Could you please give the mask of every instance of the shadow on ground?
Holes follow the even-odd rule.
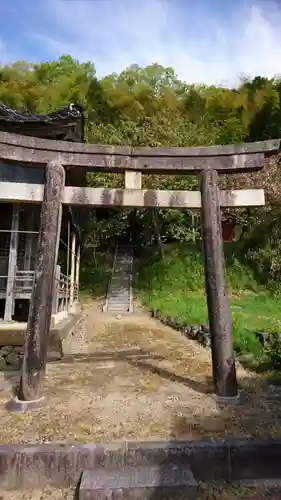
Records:
[[[86,354],[77,354],[65,356],[59,363],[69,365],[73,363],[83,363],[91,361],[93,362],[108,361],[124,361],[145,371],[150,372],[170,381],[183,384],[195,391],[203,394],[212,393],[212,378],[206,378],[206,383],[202,383],[187,377],[183,377],[165,369],[157,366],[148,361],[154,360],[158,361],[165,360],[165,357],[140,349],[131,349],[133,350],[113,351],[108,351]]]
[[[240,404],[223,408],[218,408],[211,415],[205,414],[200,408],[190,423],[190,412],[185,416],[184,411],[174,415],[171,427],[173,436],[178,437],[192,434],[196,438],[203,437],[205,432],[209,436],[211,431],[215,437],[222,437],[222,427],[224,431],[224,437],[251,436],[267,437],[272,436],[276,437],[281,434],[281,390],[270,388],[264,379],[258,375],[245,376],[239,380],[239,389],[241,396]],[[70,366],[74,363],[90,362],[97,363],[103,361],[125,362],[141,370],[157,375],[161,378],[186,387],[198,394],[198,398],[203,395],[208,398],[213,398],[213,385],[211,377],[206,376],[204,381],[198,381],[186,376],[181,376],[165,368],[159,367],[156,363],[166,359],[162,356],[140,349],[112,351],[106,351],[97,353],[73,355],[63,358],[60,363]]]

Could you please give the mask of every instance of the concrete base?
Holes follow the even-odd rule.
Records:
[[[161,500],[168,499],[184,499],[195,500],[197,495],[197,483],[188,465],[174,465],[172,464],[164,466],[161,464],[154,466],[129,466],[118,469],[97,468],[92,470],[85,470],[82,475],[79,491],[79,500],[107,500],[110,498],[117,498],[120,500],[148,500],[152,498]]]
[[[68,313],[64,312],[53,315],[50,333],[48,352],[48,359],[54,360],[59,359],[63,356],[63,350],[62,341],[69,333],[78,321],[80,318],[81,312],[79,307],[77,304],[76,307],[71,309]],[[23,346],[25,342],[25,338],[27,323],[23,322],[18,322],[4,323],[0,323],[0,348],[6,345],[19,346]]]
[[[46,406],[47,402],[45,396],[42,397],[36,400],[29,401],[25,401],[19,400],[17,396],[15,396],[7,403],[6,407],[7,411],[17,413],[15,412],[22,413],[26,413],[30,411],[36,410]]]
[[[118,470],[120,480],[124,469],[130,467],[135,471],[139,480],[138,472],[140,467],[159,469],[158,478],[162,481],[164,477],[163,471],[176,466],[183,468],[190,468],[196,481],[227,481],[232,482],[250,480],[276,480],[281,478],[281,439],[238,439],[232,438],[228,440],[163,441],[133,442],[133,441],[109,443],[104,445],[91,443],[87,444],[54,442],[44,443],[0,445],[1,470],[0,479],[0,490],[6,490],[41,489],[45,487],[62,488],[77,487],[82,475],[85,470],[91,470],[91,478],[98,478],[97,469],[103,468],[106,481],[108,476],[113,479],[112,471]],[[83,487],[87,486],[84,481]]]
[[[244,394],[240,393],[238,393],[238,395],[234,397],[222,397],[217,395],[213,395],[213,397],[216,403],[218,408],[222,408],[242,405],[246,403],[246,399]]]

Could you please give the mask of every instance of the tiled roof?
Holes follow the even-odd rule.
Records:
[[[14,110],[4,104],[0,104],[0,130],[6,132],[43,138],[84,142],[84,126],[86,117],[82,106],[72,104],[68,107],[43,115],[29,113],[28,111],[22,110]],[[72,139],[69,136],[71,130]]]
[[[36,114],[32,114],[26,111],[22,110],[15,110],[10,108],[4,104],[0,104],[0,121],[10,122],[17,123],[25,123],[36,124],[34,123],[54,124],[57,122],[79,119],[83,116],[83,107],[79,105],[70,105],[69,107],[65,108],[43,115]]]

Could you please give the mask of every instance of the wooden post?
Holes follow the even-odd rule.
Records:
[[[8,403],[8,409],[12,411],[27,411],[31,409],[40,407],[44,402],[43,388],[52,311],[52,302],[55,285],[55,269],[58,251],[58,240],[60,236],[62,209],[61,201],[62,191],[65,181],[65,171],[59,163],[52,161],[46,166],[45,175],[44,195],[42,204],[35,267],[35,277],[31,297],[25,343],[25,349],[19,390],[18,395]]]
[[[25,246],[24,261],[24,270],[26,271],[30,271],[31,269],[31,263],[33,244],[34,237],[34,233],[27,233],[26,236]],[[34,231],[34,211],[31,211],[29,219],[28,217],[27,226],[27,231]],[[28,278],[24,281],[24,287],[27,288],[31,286],[31,284]]]
[[[78,299],[79,290],[79,286],[80,268],[81,248],[81,244],[80,241],[78,241],[78,245],[76,259],[76,266],[75,279],[77,291],[77,297]]]
[[[137,171],[125,171],[125,188],[128,189],[141,189],[142,187],[142,173]]]
[[[69,275],[70,257],[70,222],[68,221],[67,240],[67,261],[66,280],[66,294],[65,305],[65,309],[68,310],[69,302],[69,292],[70,294],[69,285]]]
[[[74,301],[74,293],[75,273],[75,268],[76,240],[76,233],[72,231],[71,253],[71,265],[70,284],[70,306],[72,306]]]
[[[60,279],[61,267],[58,265],[56,266],[55,275],[54,292],[53,296],[52,305],[52,314],[56,314],[59,310],[59,303],[60,283]]]
[[[14,309],[14,294],[15,278],[17,267],[17,259],[19,239],[19,224],[20,204],[14,204],[13,206],[12,219],[10,239],[9,260],[8,267],[8,275],[6,289],[6,296],[4,316],[4,322],[11,322]]]
[[[202,234],[205,265],[205,276],[209,322],[211,336],[213,375],[215,393],[220,400],[237,397],[238,393],[234,353],[232,339],[232,326],[230,316],[226,291],[225,270],[222,236],[220,208],[219,201],[218,174],[216,170],[204,170],[201,175],[202,217]]]
[[[162,243],[161,236],[157,222],[156,208],[152,208],[152,218],[155,230],[160,251],[161,255],[161,258],[164,259],[164,247]]]

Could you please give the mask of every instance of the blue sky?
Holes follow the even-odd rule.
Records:
[[[121,71],[131,64],[136,63],[142,66],[155,62],[174,68],[181,79],[189,83],[200,83],[228,85],[234,85],[241,75],[252,77],[258,75],[272,77],[281,73],[281,0],[96,0],[0,0],[1,29],[0,34],[0,62],[5,63],[17,60],[39,61],[56,59],[63,54],[69,54],[80,61],[91,60],[95,65],[98,76]]]

